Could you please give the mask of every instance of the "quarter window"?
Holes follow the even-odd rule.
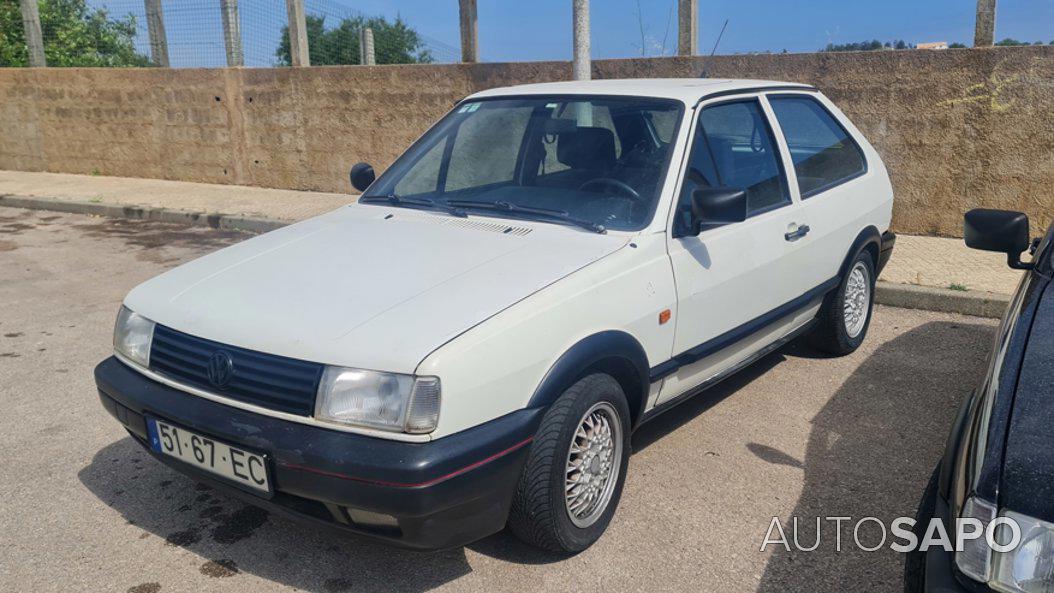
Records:
[[[803,197],[812,196],[862,174],[866,171],[865,159],[860,148],[848,133],[817,100],[805,96],[782,96],[768,98],[790,150],[800,190]]]

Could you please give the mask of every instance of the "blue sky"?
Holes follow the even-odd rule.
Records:
[[[700,0],[700,47],[709,53],[725,19],[730,21],[717,53],[787,50],[793,52],[815,51],[830,42],[843,43],[875,38],[885,41],[901,38],[909,42],[942,41],[972,43],[976,0]],[[479,0],[479,32],[482,59],[489,61],[571,59],[571,0]],[[642,44],[636,0],[591,0],[593,58],[640,57]],[[425,35],[458,47],[457,0],[330,0],[364,12],[391,15],[400,14]],[[1054,0],[998,0],[996,38],[1010,37],[1047,43],[1054,40]],[[676,0],[639,0],[645,28],[645,50],[649,56],[660,54],[664,36],[667,54],[676,50]]]
[[[730,20],[717,54],[769,51],[812,52],[830,43],[903,39],[908,42],[943,41],[972,44],[976,0],[700,0],[700,49],[704,54],[710,51],[726,18]],[[568,60],[571,54],[571,0],[478,0],[481,54],[483,61]],[[593,58],[614,58],[674,54],[676,47],[676,0],[639,0],[640,15],[638,19],[638,0],[591,0]],[[337,25],[342,17],[356,12],[402,17],[423,35],[438,61],[456,61],[459,57],[458,0],[306,0],[308,14],[327,14],[327,24]],[[218,0],[162,0],[173,66],[224,66],[225,62]],[[244,49],[248,66],[270,66],[286,19],[285,0],[239,0]],[[1048,43],[1054,39],[1054,0],[998,0],[996,39],[1007,37]],[[114,15],[134,14],[143,25],[143,0],[88,0],[92,5],[108,7]],[[144,53],[149,52],[145,26],[140,26],[137,44]]]

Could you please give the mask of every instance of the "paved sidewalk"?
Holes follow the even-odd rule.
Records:
[[[1010,269],[1006,263],[1006,256],[998,253],[980,251],[967,248],[962,239],[952,238],[899,235],[893,254],[881,277],[883,281],[900,284],[907,284],[957,290],[964,290],[1006,294],[1012,293],[1021,277],[1022,271]]]
[[[142,214],[144,210],[163,209],[167,214],[189,212],[205,215],[221,214],[226,218],[249,217],[256,222],[270,220],[275,224],[300,220],[332,210],[355,199],[353,195],[147,179],[8,171],[0,171],[0,196],[28,197],[79,204],[81,212],[120,215],[121,207],[136,207],[136,217],[150,218]],[[1008,268],[1003,255],[967,249],[961,239],[900,235],[892,258],[880,279],[887,283],[913,285],[954,292],[989,293],[994,300],[1004,300],[1013,290],[1021,273]],[[112,207],[107,210],[91,208],[91,204]],[[256,224],[252,230],[266,230],[268,226]]]
[[[11,171],[0,170],[0,195],[46,198],[80,202],[111,204],[265,218],[287,221],[296,221],[330,211],[355,200],[354,195],[187,182],[150,179]]]

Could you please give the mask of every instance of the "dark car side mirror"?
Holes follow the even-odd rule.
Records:
[[[705,187],[693,190],[691,207],[692,217],[691,231],[693,235],[698,235],[703,225],[716,225],[741,222],[747,219],[747,194],[745,190],[735,188],[721,187],[713,188]]]
[[[372,166],[365,162],[361,162],[354,165],[350,171],[350,180],[353,187],[361,192],[365,191],[374,181],[376,177],[375,171]]]
[[[990,209],[972,209],[964,215],[964,238],[967,246],[974,249],[1006,253],[1008,266],[1015,269],[1032,269],[1032,263],[1021,263],[1020,254],[1030,246],[1029,223],[1027,215],[1021,212]]]

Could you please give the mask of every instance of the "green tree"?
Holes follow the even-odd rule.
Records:
[[[964,44],[959,42],[954,42],[947,46],[951,49],[959,49],[968,47]]]
[[[24,66],[28,60],[27,52],[24,41],[20,8],[17,2],[0,1],[0,67]]]
[[[871,51],[883,49],[883,44],[876,39],[869,41],[839,44],[828,43],[826,47],[820,50],[823,52],[836,52],[859,51]]]
[[[339,25],[334,28],[326,29],[324,17],[307,15],[306,24],[310,61],[312,65],[355,65],[360,63],[359,46],[360,32],[365,26],[373,30],[376,64],[432,63],[433,58],[419,34],[398,17],[392,23],[383,17],[367,17],[359,16],[342,19]],[[287,27],[283,27],[281,39],[276,55],[280,65],[291,65],[291,53]]]
[[[996,46],[1012,47],[1015,46],[1025,46],[1030,45],[1030,43],[1021,41],[1011,38],[1006,38],[999,41],[994,44]]]
[[[112,18],[105,8],[89,8],[84,0],[40,0],[40,15],[46,61],[49,66],[113,67],[128,66],[151,66],[149,58],[137,52],[133,43],[136,33],[136,20],[133,14],[123,18]],[[17,1],[3,0],[0,4],[0,67],[28,66],[28,57],[20,8]]]
[[[871,51],[886,49],[914,49],[914,45],[908,43],[902,40],[883,43],[876,39],[872,40],[852,43],[838,44],[828,43],[826,47],[822,48],[820,52]]]

